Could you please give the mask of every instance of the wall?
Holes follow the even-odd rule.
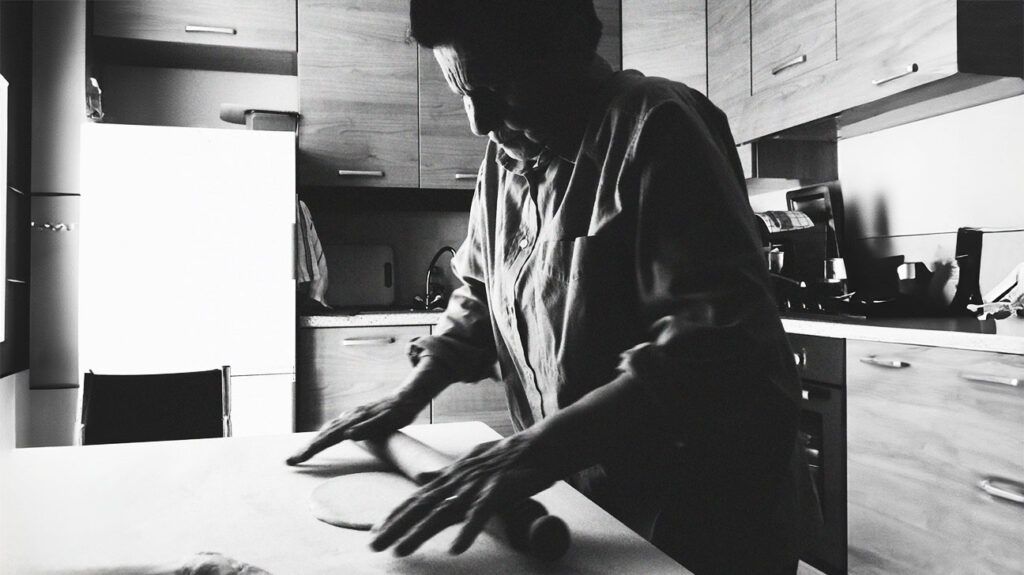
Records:
[[[875,257],[903,254],[907,261],[922,261],[933,270],[946,264],[952,258],[958,226],[1024,229],[1024,125],[1024,96],[1019,96],[840,141],[838,145],[839,177],[844,195],[847,240],[856,255]],[[985,235],[981,280],[983,292],[1008,274],[1015,265],[1024,261],[1024,231]],[[785,192],[755,193],[752,189],[751,204],[755,211],[785,209]]]
[[[1011,98],[839,142],[839,174],[843,187],[849,235],[856,247],[873,256],[905,254],[908,261],[923,261],[931,267],[952,258],[958,226],[1024,229],[1024,133],[1024,95]],[[1024,232],[986,235],[982,272],[982,288],[993,285],[1019,263],[1024,262]]]
[[[441,247],[447,245],[458,249],[466,235],[468,223],[468,212],[365,212],[346,210],[310,199],[306,199],[322,244],[329,250],[332,243],[371,244],[387,244],[393,247],[395,255],[395,292],[397,304],[410,304],[414,296],[423,294],[426,268],[435,252]],[[446,270],[449,257],[445,256],[438,263]]]

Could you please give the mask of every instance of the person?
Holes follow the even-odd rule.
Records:
[[[773,300],[738,157],[725,115],[701,94],[685,85],[631,71],[615,72],[595,51],[602,29],[590,0],[411,0],[412,37],[435,56],[452,91],[462,98],[473,133],[489,137],[471,209],[467,236],[451,265],[461,281],[434,333],[410,345],[414,371],[392,395],[332,420],[289,464],[299,464],[338,441],[382,435],[408,424],[448,384],[484,380],[499,368],[516,433],[491,446],[471,452],[401,505],[377,529],[371,547],[406,556],[447,526],[464,521],[450,551],[465,552],[493,513],[563,478],[695,573],[795,573],[801,544],[814,523],[816,504],[798,436],[800,391],[797,370]]]

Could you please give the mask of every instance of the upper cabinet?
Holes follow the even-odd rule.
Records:
[[[728,113],[737,142],[746,142],[826,117],[836,117],[838,137],[847,137],[1017,94],[1024,91],[1024,2],[993,0],[923,0],[915,2],[889,2],[880,0],[724,0],[708,3],[709,96]]]
[[[836,9],[835,0],[753,0],[750,6],[752,75],[752,88],[755,93],[789,81],[795,77],[836,61]]]
[[[419,48],[420,132],[420,188],[463,188],[472,189],[476,184],[478,169],[483,156],[487,140],[472,133],[464,110],[462,98],[451,91],[431,50]]]
[[[296,48],[296,23],[295,0],[104,0],[93,3],[93,31],[95,35],[116,38],[245,48],[294,52]]]
[[[622,64],[624,68],[639,70],[648,76],[658,76],[681,82],[706,94],[708,90],[706,29],[707,21],[706,15],[718,2],[709,3],[705,10],[705,0],[622,0]]]
[[[461,99],[449,89],[431,51],[419,48],[409,36],[408,2],[403,0],[298,0],[299,37],[298,68],[301,119],[299,126],[299,185],[331,187],[348,186],[398,188],[473,189],[487,140],[471,133]],[[617,69],[621,67],[621,26],[618,0],[595,0],[595,6],[605,28],[597,51]]]
[[[396,0],[300,0],[298,10],[300,27],[298,61],[301,120],[299,126],[299,181],[301,185],[336,186],[417,187],[419,183],[418,97],[418,53],[415,43],[409,38],[408,2]]]

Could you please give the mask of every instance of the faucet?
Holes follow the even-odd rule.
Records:
[[[446,253],[450,253],[453,257],[456,253],[456,249],[446,245],[439,249],[432,258],[426,272],[425,289],[423,297],[418,296],[414,299],[419,303],[422,299],[423,309],[429,310],[436,306],[442,306],[444,302],[444,293],[432,294],[431,285],[431,277],[436,264],[440,257]]]

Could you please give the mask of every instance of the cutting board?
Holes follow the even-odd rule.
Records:
[[[390,245],[375,244],[367,245],[341,244],[323,245],[328,271],[328,285],[325,296],[328,304],[332,306],[376,306],[393,304],[395,299],[394,288],[394,251]]]

